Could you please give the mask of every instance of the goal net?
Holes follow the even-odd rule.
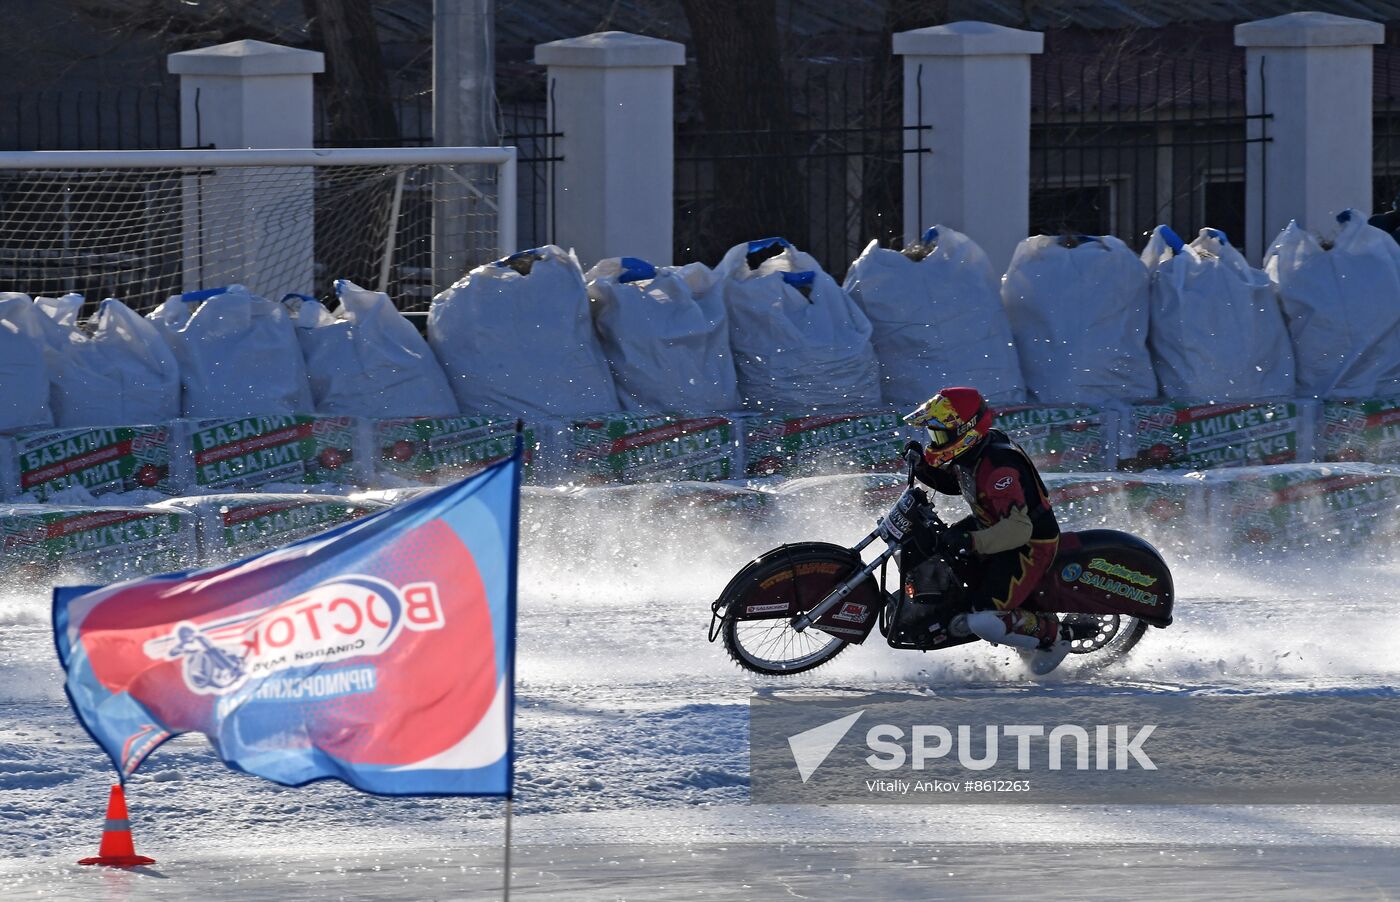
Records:
[[[0,153],[0,289],[47,297],[77,291],[93,301],[116,296],[138,311],[149,310],[174,293],[239,283],[274,301],[291,292],[329,298],[336,278],[386,292],[404,310],[425,309],[432,296],[475,266],[515,250],[515,148],[384,148],[380,149],[133,151],[79,151]]]

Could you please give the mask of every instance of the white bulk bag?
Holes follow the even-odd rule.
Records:
[[[428,320],[428,340],[442,364],[463,414],[547,417],[619,411],[620,407],[612,375],[593,327],[581,268],[573,254],[552,245],[522,252],[477,268],[433,299]]]
[[[1149,347],[1163,396],[1172,399],[1247,400],[1291,395],[1294,381],[1292,348],[1273,286],[1266,273],[1250,266],[1219,229],[1204,228],[1189,246],[1166,225],[1155,228],[1141,257],[1150,271],[1150,320]]]
[[[335,289],[341,305],[333,316],[318,302],[304,298],[293,318],[305,357],[315,410],[319,413],[387,418],[413,416],[454,417],[460,412],[444,372],[423,336],[394,306],[386,294],[363,289],[346,280],[336,280]]]
[[[731,248],[717,267],[730,324],[731,342],[742,400],[745,408],[791,412],[825,409],[855,411],[881,407],[878,363],[871,342],[872,328],[867,316],[811,256],[798,250],[782,238],[746,242]],[[778,253],[750,267],[749,256],[779,249]]]
[[[54,417],[57,427],[77,427],[157,424],[180,415],[180,373],[175,357],[156,325],[138,315],[117,298],[104,299],[93,322],[92,335],[84,334],[77,326],[78,313],[83,303],[82,295],[70,294],[58,299],[38,298],[35,306],[53,319],[47,327]]]
[[[1266,255],[1264,269],[1276,284],[1295,352],[1298,392],[1308,396],[1339,398],[1383,397],[1400,393],[1400,246],[1388,233],[1367,224],[1358,213],[1348,210],[1337,217],[1341,228],[1329,244],[1292,222],[1282,231]]]
[[[57,298],[39,297],[34,299],[34,305],[47,315],[52,321],[65,328],[77,329],[81,310],[85,302],[83,294],[69,292]]]
[[[966,235],[941,225],[927,229],[918,243],[904,252],[881,248],[873,239],[850,268],[843,287],[873,323],[873,346],[881,368],[883,401],[902,408],[917,406],[945,386],[964,385],[976,387],[990,402],[1023,403],[1025,390],[1007,316],[1001,303],[996,276],[983,250]]]
[[[0,431],[32,427],[47,427],[54,424],[50,404],[50,372],[46,357],[47,340],[41,313],[28,295],[15,292],[2,292],[0,296]]]
[[[1018,245],[1002,284],[1002,299],[1008,315],[1028,392],[1041,403],[1096,403],[1114,400],[1142,400],[1157,397],[1157,385],[1146,343],[1149,325],[1147,269],[1137,255],[1122,241],[1110,236],[1076,236],[1071,240],[1045,235],[1028,237]]]
[[[223,288],[198,291],[172,298],[147,316],[158,325],[173,350],[181,371],[183,417],[209,417],[311,413],[313,406],[302,353],[290,317],[282,305],[253,294],[239,284]]]
[[[682,267],[658,267],[637,258],[623,257],[602,260],[586,273],[595,326],[616,381],[619,398],[627,411],[706,413],[736,410],[740,404],[722,291],[710,291],[716,279],[705,265],[696,262]]]

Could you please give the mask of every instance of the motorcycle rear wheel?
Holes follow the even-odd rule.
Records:
[[[1098,615],[1094,614],[1059,614],[1061,622],[1068,624],[1091,624],[1098,627],[1092,636],[1074,639],[1071,645],[1071,654],[1080,658],[1079,665],[1081,669],[1098,670],[1117,662],[1127,655],[1147,632],[1148,624],[1138,618],[1123,614]],[[1020,656],[1028,661],[1031,653],[1023,652]]]

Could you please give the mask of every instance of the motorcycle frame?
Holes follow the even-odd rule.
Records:
[[[883,552],[861,570],[841,584],[810,610],[792,619],[791,625],[796,632],[801,633],[822,617],[833,607],[849,596],[853,590],[896,554],[903,545],[891,542]],[[858,555],[880,535],[878,529],[873,531],[849,550]]]

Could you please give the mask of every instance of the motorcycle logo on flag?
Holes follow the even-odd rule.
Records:
[[[517,525],[521,448],[514,456],[464,481],[314,537],[233,564],[100,587],[55,589],[54,628],[69,698],[81,721],[126,777],[169,736],[202,731],[228,766],[293,786],[332,776],[366,791],[394,795],[435,794],[498,795],[509,794]]]
[[[146,643],[147,655],[158,659],[167,655],[152,654],[151,645],[168,647],[168,657],[182,657],[185,663],[184,674],[186,685],[196,692],[220,693],[235,688],[242,683],[247,674],[244,659],[224,648],[215,645],[199,627],[187,622],[178,625],[175,636]]]
[[[263,676],[316,662],[332,662],[360,656],[376,656],[391,648],[403,629],[417,631],[441,629],[445,624],[435,583],[417,583],[399,589],[372,577],[355,574],[320,585],[304,594],[261,611],[208,622],[203,626],[181,621],[170,634],[147,641],[142,649],[151,660],[182,659],[186,686],[195,693],[224,694],[240,687],[249,675]]]

